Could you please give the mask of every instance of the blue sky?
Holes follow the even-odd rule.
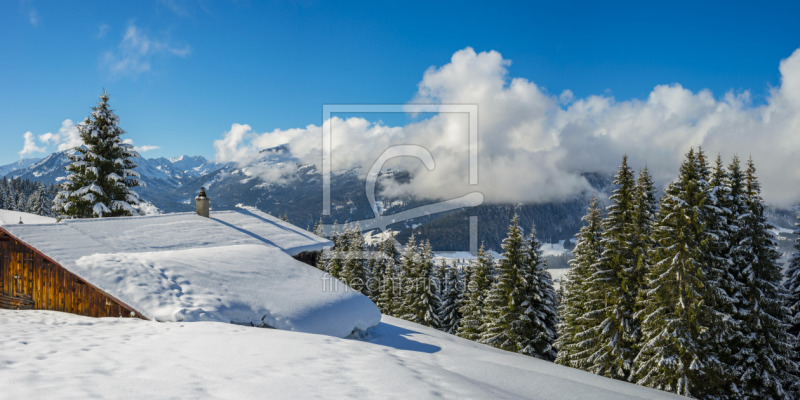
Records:
[[[749,90],[753,104],[766,103],[770,88],[781,85],[778,64],[800,46],[800,5],[796,2],[771,3],[697,2],[580,2],[554,1],[516,2],[354,2],[140,1],[131,2],[69,1],[0,1],[0,139],[0,165],[17,160],[28,130],[35,136],[57,131],[65,119],[83,120],[105,87],[129,137],[138,145],[159,146],[144,156],[214,155],[213,141],[222,137],[233,123],[248,124],[260,132],[319,124],[323,103],[405,103],[413,99],[426,69],[447,64],[454,53],[469,46],[480,52],[495,50],[510,62],[508,75],[528,79],[553,96],[569,88],[578,99],[597,94],[619,100],[646,99],[656,85],[678,83],[695,93],[707,87],[717,99],[729,90]]]

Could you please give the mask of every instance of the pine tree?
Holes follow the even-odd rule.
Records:
[[[680,168],[678,180],[670,184],[661,203],[653,233],[656,244],[650,255],[653,264],[648,274],[648,291],[643,297],[642,340],[641,348],[634,361],[633,380],[639,384],[692,397],[702,390],[706,373],[705,345],[701,337],[708,327],[703,325],[710,311],[704,301],[706,268],[704,258],[708,245],[708,239],[702,219],[705,205],[708,200],[708,189],[694,152],[690,150]]]
[[[416,289],[417,271],[416,267],[419,263],[419,256],[418,251],[413,233],[407,241],[406,247],[402,253],[400,259],[399,271],[401,287],[401,296],[397,317],[413,322],[417,322],[417,318],[414,311],[415,307],[417,288]]]
[[[598,328],[599,349],[591,357],[592,366],[590,371],[600,375],[623,380],[628,379],[632,361],[635,356],[635,344],[639,336],[639,323],[634,317],[637,308],[636,301],[644,278],[639,275],[644,271],[639,264],[637,244],[637,225],[635,220],[634,199],[636,192],[633,170],[627,165],[627,156],[625,156],[613,182],[617,186],[610,199],[612,203],[608,208],[606,217],[603,222],[603,232],[602,241],[603,253],[598,268],[592,279],[593,291],[601,291],[606,298],[603,320]]]
[[[518,216],[515,214],[508,228],[508,233],[502,244],[503,256],[498,262],[496,279],[492,285],[485,303],[486,309],[482,323],[482,333],[480,342],[505,350],[515,352],[519,350],[515,341],[516,337],[512,336],[511,327],[512,321],[516,320],[520,314],[523,301],[519,283],[521,276],[520,269],[523,262],[523,238],[521,230],[518,224]]]
[[[533,224],[529,237],[523,244],[523,253],[519,283],[522,302],[519,316],[510,325],[512,338],[516,343],[517,351],[523,354],[551,361],[556,359],[556,350],[554,346],[558,321],[557,300],[551,275],[546,268],[546,261],[542,256],[540,243],[536,238],[535,226]]]
[[[338,227],[336,223],[334,223],[330,239],[334,244],[332,248],[328,251],[328,255],[325,261],[325,266],[324,270],[334,278],[339,279],[344,266],[345,254],[347,243],[345,239],[345,235],[338,232]]]
[[[443,301],[447,294],[448,289],[446,286],[446,278],[448,266],[445,259],[441,259],[437,266],[434,262],[434,270],[432,278],[434,289],[436,295],[438,308],[436,310],[437,317],[440,323],[439,329],[440,327],[443,320],[443,308],[444,306]]]
[[[495,263],[490,253],[486,251],[483,243],[478,251],[476,259],[470,262],[467,274],[469,278],[465,287],[464,303],[460,309],[462,316],[461,322],[458,327],[457,335],[470,340],[479,341],[483,333],[482,326],[485,316],[487,298],[493,281],[495,272],[494,265]]]
[[[376,270],[376,276],[380,276],[379,289],[379,293],[375,302],[383,314],[395,316],[399,312],[398,296],[397,292],[400,288],[397,279],[395,258],[396,256],[396,250],[393,244],[393,239],[389,238],[381,243],[381,255],[378,261],[379,266]]]
[[[646,283],[646,275],[650,265],[649,252],[654,244],[651,236],[657,210],[656,190],[648,168],[644,167],[640,172],[636,184],[633,200],[633,222],[634,228],[632,248],[636,262],[636,269],[633,275],[637,281],[638,289],[637,301],[635,305],[635,317],[639,322],[641,307],[641,300],[647,288]],[[641,340],[641,330],[635,330],[632,341],[637,345]],[[635,351],[638,352],[638,346]]]
[[[733,237],[736,231],[736,218],[732,211],[736,209],[734,202],[734,191],[739,192],[738,183],[731,184],[731,175],[724,168],[721,157],[717,156],[714,167],[708,174],[708,196],[705,206],[701,209],[706,235],[706,250],[704,259],[705,287],[704,301],[708,313],[704,318],[703,326],[707,327],[699,341],[704,347],[701,351],[705,355],[704,384],[695,391],[695,395],[707,398],[721,398],[736,397],[737,390],[735,382],[738,378],[738,372],[732,367],[734,354],[739,350],[730,344],[738,342],[742,333],[735,317],[741,290],[741,286],[736,278],[731,256],[731,248]],[[697,157],[698,170],[702,171],[706,169],[704,157]]]
[[[566,281],[560,286],[564,289],[564,296],[559,309],[560,321],[558,328],[558,338],[555,345],[559,350],[555,363],[585,370],[591,367],[590,356],[598,351],[597,328],[603,320],[602,311],[605,306],[605,298],[592,299],[587,296],[591,292],[589,285],[602,255],[601,237],[602,233],[602,217],[597,198],[593,194],[586,215],[582,218],[584,225],[576,236],[577,240]]]
[[[423,311],[422,319],[422,323],[433,328],[440,328],[440,321],[438,317],[438,312],[440,308],[439,298],[435,280],[433,279],[433,275],[435,266],[432,249],[429,241],[426,240],[421,249],[421,265],[419,266],[420,280],[423,289],[419,298],[420,307]]]
[[[796,251],[793,254],[786,272],[786,278],[785,286],[788,296],[787,304],[791,313],[789,333],[794,337],[795,343],[793,360],[796,364],[800,364],[800,213],[799,211],[797,217],[798,223],[796,223],[797,229],[795,233],[797,237],[794,246]],[[800,398],[800,383],[795,383],[791,388],[795,398]]]
[[[341,273],[341,278],[349,287],[366,295],[369,295],[367,282],[368,280],[368,274],[365,256],[365,244],[360,227],[356,224],[346,231],[344,235],[344,239],[347,243],[344,263]]]
[[[786,306],[786,293],[781,284],[782,274],[778,261],[781,255],[775,250],[776,244],[769,230],[771,226],[766,220],[763,201],[760,196],[760,185],[755,174],[754,162],[750,158],[745,175],[746,214],[739,216],[739,235],[733,249],[737,264],[745,268],[739,270],[740,279],[744,283],[742,297],[739,305],[743,342],[737,344],[736,363],[734,367],[741,375],[739,388],[745,398],[774,399],[785,398],[792,383],[797,380],[797,366],[791,359],[794,341],[788,331],[790,324],[790,311]]]
[[[138,195],[132,188],[139,185],[139,174],[133,169],[137,166],[133,160],[139,156],[130,144],[124,143],[120,136],[125,132],[118,127],[119,119],[108,106],[108,95],[103,91],[99,105],[93,108],[93,113],[77,126],[84,144],[74,149],[74,153],[68,156],[71,162],[66,168],[69,174],[62,185],[55,201],[56,212],[63,218],[80,218],[107,217],[139,215],[133,206],[139,203]]]
[[[402,305],[400,314],[402,319],[421,324],[434,327],[438,326],[437,310],[438,306],[435,290],[432,283],[433,259],[429,243],[424,243],[420,246],[416,245],[413,234],[409,239],[406,249],[401,258],[401,270],[403,289]]]
[[[40,182],[38,187],[34,193],[28,198],[27,205],[27,212],[38,215],[44,215],[45,199],[44,185]]]
[[[450,267],[445,266],[444,290],[441,299],[441,310],[440,314],[441,328],[444,331],[451,334],[455,334],[458,330],[461,317],[460,309],[462,305],[462,288],[455,259]]]
[[[325,246],[320,252],[315,265],[319,269],[324,271],[326,270],[326,266],[331,256],[331,249]],[[326,237],[323,227],[322,221],[318,220],[315,225],[313,230],[314,234],[320,237]]]

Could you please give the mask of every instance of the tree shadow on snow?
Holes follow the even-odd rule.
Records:
[[[419,342],[408,337],[413,334],[428,336],[423,333],[407,329],[382,322],[377,326],[368,330],[363,340],[375,344],[393,348],[400,350],[412,351],[426,353],[435,353],[441,350],[441,347],[425,343]]]

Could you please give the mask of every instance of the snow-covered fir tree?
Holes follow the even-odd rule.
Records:
[[[337,279],[341,277],[341,274],[344,267],[345,258],[348,242],[347,244],[346,235],[338,233],[338,224],[334,223],[330,239],[334,244],[333,248],[329,251],[329,254],[326,260],[325,271],[333,277]]]
[[[326,270],[326,266],[330,259],[331,255],[331,249],[325,246],[320,252],[315,265],[319,269],[324,271]],[[314,231],[315,234],[320,237],[326,237],[323,227],[322,221],[320,220],[315,224]]]
[[[634,231],[632,236],[633,242],[630,247],[634,250],[634,255],[636,262],[636,268],[633,275],[638,281],[638,292],[634,306],[634,317],[639,328],[642,308],[641,301],[647,288],[646,275],[650,265],[649,252],[653,245],[652,236],[652,227],[654,223],[658,205],[655,186],[649,170],[646,166],[640,171],[635,188],[633,202],[633,221]],[[632,341],[635,347],[634,352],[638,352],[638,345],[641,341],[641,329],[635,329],[632,335]]]
[[[457,335],[464,338],[475,341],[479,341],[483,333],[482,328],[485,317],[486,304],[488,295],[495,275],[495,263],[490,252],[486,251],[483,243],[477,253],[476,258],[469,263],[466,275],[469,279],[466,282],[463,304],[460,310],[462,317],[457,330]]]
[[[739,232],[732,250],[740,278],[744,284],[739,306],[739,316],[743,333],[742,342],[736,344],[736,363],[733,367],[741,374],[738,386],[743,398],[776,399],[786,398],[789,394],[788,388],[798,379],[796,363],[791,359],[794,341],[788,330],[790,326],[790,311],[786,305],[786,292],[781,284],[782,274],[778,261],[780,257],[768,223],[764,214],[764,205],[754,163],[750,158],[745,173],[746,212],[738,217]]]
[[[797,237],[794,246],[795,250],[790,260],[786,273],[785,287],[787,291],[787,305],[791,313],[789,333],[795,338],[794,356],[793,359],[796,364],[800,364],[800,210],[797,215],[796,232]],[[795,398],[800,398],[800,382],[796,382],[791,389]]]
[[[650,259],[653,264],[647,276],[648,290],[642,298],[642,338],[640,351],[634,360],[632,379],[639,384],[688,396],[694,396],[702,392],[705,381],[708,358],[708,346],[703,342],[710,312],[704,300],[707,293],[705,256],[708,250],[708,236],[703,219],[705,206],[708,201],[708,189],[694,150],[690,150],[681,166],[678,179],[670,184],[661,202],[653,232],[655,247],[651,250]]]
[[[367,261],[365,255],[365,244],[359,224],[355,224],[345,231],[344,238],[347,242],[345,258],[340,277],[349,287],[366,295],[369,295],[368,286],[368,280]]]
[[[401,258],[402,303],[400,317],[409,321],[433,327],[439,327],[437,311],[438,307],[438,300],[433,279],[433,255],[428,241],[418,247],[412,234],[409,240],[406,249]]]
[[[528,239],[523,242],[523,256],[520,271],[520,291],[522,295],[521,314],[511,324],[511,331],[520,353],[531,356],[551,361],[556,359],[556,350],[554,346],[558,321],[557,299],[551,275],[547,270],[546,261],[542,256],[541,245],[536,238],[536,230],[533,224]]]
[[[20,178],[8,179],[4,177],[0,182],[0,209],[4,209],[29,213],[46,216],[54,216],[52,209],[52,200],[58,190],[54,185],[47,186],[40,182],[32,181]]]
[[[45,215],[46,206],[47,202],[44,183],[39,182],[36,190],[28,199],[26,207],[27,212],[34,214],[41,215]]]
[[[457,266],[455,259],[449,267],[445,265],[443,292],[440,298],[441,307],[440,312],[441,330],[453,334],[457,332],[461,318],[461,314],[463,286],[460,280]]]
[[[107,94],[103,92],[100,103],[93,110],[90,116],[77,126],[84,145],[75,148],[73,153],[68,156],[71,162],[66,168],[68,175],[66,180],[62,183],[54,205],[56,211],[61,218],[83,218],[139,215],[134,206],[140,203],[139,197],[132,188],[139,185],[139,174],[133,169],[137,167],[133,159],[139,156],[131,144],[126,143],[120,138],[124,132],[118,125],[119,119],[109,107]]]
[[[515,352],[519,351],[516,334],[511,332],[511,323],[519,318],[522,312],[523,294],[519,282],[522,279],[520,269],[524,261],[523,236],[518,223],[518,216],[515,214],[508,228],[508,234],[502,243],[503,257],[498,261],[496,269],[497,273],[486,300],[485,305],[486,309],[482,323],[480,342],[505,350]]]
[[[592,195],[586,215],[582,218],[584,225],[576,236],[576,243],[566,281],[562,283],[564,294],[559,310],[558,338],[555,344],[558,350],[556,363],[588,371],[591,365],[590,358],[599,348],[597,328],[603,320],[604,298],[589,298],[590,289],[589,285],[602,255],[601,237],[602,233],[602,216],[597,197]]]
[[[434,263],[434,271],[432,275],[432,279],[433,289],[436,295],[438,307],[436,311],[438,319],[440,323],[440,329],[443,313],[443,299],[447,296],[446,277],[448,266],[445,259],[442,259],[438,264]]]
[[[393,240],[390,238],[381,242],[381,255],[377,262],[377,267],[373,275],[374,279],[381,279],[378,283],[378,292],[375,302],[383,314],[397,316],[401,304],[398,303],[403,299],[398,294],[400,284],[397,279],[396,262],[397,251],[394,247]]]
[[[702,208],[705,230],[708,234],[705,258],[705,285],[707,289],[704,301],[708,306],[707,322],[703,324],[708,328],[703,334],[701,342],[707,348],[702,351],[705,355],[705,385],[695,391],[695,396],[721,399],[735,397],[738,374],[732,367],[734,354],[739,350],[730,344],[739,342],[742,333],[735,317],[742,284],[737,280],[731,257],[732,241],[737,230],[734,200],[741,191],[741,184],[731,182],[730,175],[723,165],[722,158],[718,155],[715,164],[707,176],[708,182],[708,196],[706,205]],[[704,157],[697,157],[700,172],[706,170]]]
[[[603,314],[604,318],[598,329],[599,348],[591,357],[592,364],[590,371],[604,376],[625,380],[629,378],[632,360],[635,356],[635,345],[639,335],[639,322],[633,317],[636,310],[636,300],[644,278],[640,275],[644,272],[639,263],[637,225],[635,220],[634,199],[636,192],[634,172],[627,164],[627,156],[625,156],[613,182],[616,187],[610,199],[612,203],[608,208],[603,224],[602,245],[603,251],[598,268],[591,281],[592,290],[606,298]]]
[[[428,326],[436,328],[440,328],[439,311],[440,307],[438,290],[433,276],[435,265],[432,249],[429,241],[425,240],[421,248],[420,258],[421,264],[419,267],[420,275],[420,282],[423,286],[419,302],[423,311],[422,319],[422,323]]]
[[[421,318],[417,317],[416,309],[417,307],[416,303],[419,297],[419,290],[415,281],[419,280],[417,267],[420,263],[418,250],[413,232],[408,240],[400,258],[399,273],[402,295],[398,304],[397,317],[418,323]]]

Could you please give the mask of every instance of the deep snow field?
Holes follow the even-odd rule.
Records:
[[[506,398],[551,399],[668,399],[676,396],[491,348],[425,327],[387,316],[362,340],[234,325],[215,322],[162,323],[133,319],[108,318],[98,319],[50,311],[22,311],[0,310],[0,398],[29,399],[54,398],[158,399],[339,398],[405,398],[501,399]]]

